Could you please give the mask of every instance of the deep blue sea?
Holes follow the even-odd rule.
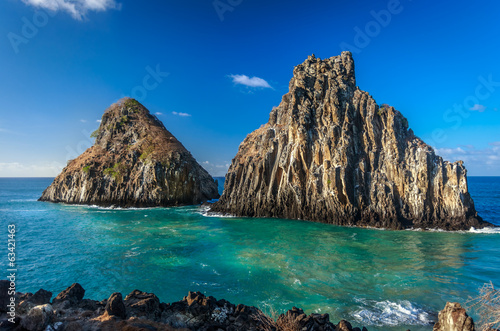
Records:
[[[340,227],[310,222],[289,220],[207,217],[204,210],[197,206],[172,208],[132,209],[108,209],[89,206],[73,206],[35,201],[52,181],[50,178],[0,178],[0,234],[4,241],[0,271],[7,277],[7,224],[16,224],[17,244],[18,291],[33,292],[41,288],[57,293],[76,281],[86,289],[86,298],[102,300],[117,290],[125,295],[135,289],[156,293],[163,302],[178,301],[190,291],[198,291],[233,302],[256,306],[265,311],[273,310],[281,312],[295,306],[303,308],[308,313],[314,312],[329,313],[334,324],[344,318],[359,326],[364,325],[370,330],[432,330],[431,324],[447,301],[466,302],[470,296],[475,296],[482,284],[491,281],[500,287],[500,232],[480,233],[473,231],[457,233],[413,231],[395,231]],[[500,177],[469,177],[469,188],[479,213],[485,220],[500,225]]]

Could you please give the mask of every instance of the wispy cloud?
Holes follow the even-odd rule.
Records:
[[[101,119],[97,119],[96,121],[97,123],[101,123],[103,121]]]
[[[445,159],[451,161],[461,160],[464,161],[467,168],[472,171],[473,175],[484,175],[486,170],[487,174],[500,175],[500,163],[498,162],[500,159],[500,141],[490,142],[488,148],[478,149],[470,145],[453,148],[443,148],[435,149],[437,154],[441,156]]]
[[[21,0],[26,4],[34,6],[38,8],[42,8],[56,12],[57,11],[64,11],[69,13],[74,19],[81,20],[90,11],[105,11],[109,9],[120,9],[122,4],[118,4],[115,0]]]
[[[80,119],[81,124],[82,123],[86,123],[88,121],[84,119]]]
[[[484,105],[476,104],[474,106],[469,109],[473,111],[484,112],[486,108]]]
[[[191,114],[186,113],[182,112],[177,112],[173,111],[172,114],[177,116],[186,117],[191,117]]]
[[[230,165],[229,161],[224,161],[216,163],[213,163],[209,161],[203,161],[202,164],[203,168],[209,172],[212,176],[217,177],[221,177],[225,176]]]
[[[164,114],[160,112],[156,112],[155,115],[160,116]]]
[[[271,88],[272,88],[267,81],[261,78],[255,76],[251,78],[245,75],[229,75],[229,77],[231,77],[233,81],[233,83],[243,85],[250,87]]]

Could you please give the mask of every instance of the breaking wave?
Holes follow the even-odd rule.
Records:
[[[424,309],[406,300],[395,302],[387,300],[379,302],[373,300],[357,299],[357,301],[361,304],[362,308],[354,313],[353,316],[356,320],[365,325],[384,326],[411,325],[429,325],[435,323],[435,314]]]

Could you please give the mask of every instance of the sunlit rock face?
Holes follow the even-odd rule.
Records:
[[[69,161],[67,165],[54,181],[43,193],[41,201],[61,202],[73,204],[85,204],[105,206],[138,207],[167,206],[198,204],[219,197],[217,184],[209,174],[198,164],[189,151],[165,128],[163,124],[142,105],[134,99],[126,98],[108,108],[103,115],[99,129],[93,135],[96,139],[95,144],[74,160]]]
[[[451,163],[436,155],[433,149],[416,136],[409,127],[407,119],[397,110],[387,105],[378,106],[372,96],[356,87],[354,63],[350,52],[344,52],[339,56],[323,60],[311,56],[303,63],[295,67],[289,86],[289,92],[283,96],[281,104],[271,111],[268,123],[248,135],[241,144],[226,176],[224,192],[219,201],[213,206],[212,211],[242,216],[300,219],[350,226],[368,226],[393,229],[416,228],[436,228],[456,230],[489,225],[478,216],[468,190],[466,172],[462,162]]]

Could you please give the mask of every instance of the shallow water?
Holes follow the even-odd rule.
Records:
[[[100,300],[117,291],[127,294],[136,288],[157,294],[164,303],[180,300],[189,290],[198,291],[233,302],[257,306],[267,312],[270,308],[281,312],[296,305],[308,312],[329,312],[333,323],[343,318],[372,330],[432,330],[430,324],[447,301],[464,302],[486,282],[500,283],[500,234],[465,232],[461,233],[406,231],[389,231],[372,229],[346,228],[310,222],[288,220],[206,217],[199,207],[162,208],[119,210],[46,203],[36,201],[52,179],[5,179],[0,179],[0,216],[2,227],[12,222],[17,226],[18,290],[33,292],[41,288],[57,293],[77,281],[86,289],[86,297]],[[470,177],[470,188],[480,215],[491,223],[500,224],[500,178]],[[6,261],[1,261],[4,271]]]

